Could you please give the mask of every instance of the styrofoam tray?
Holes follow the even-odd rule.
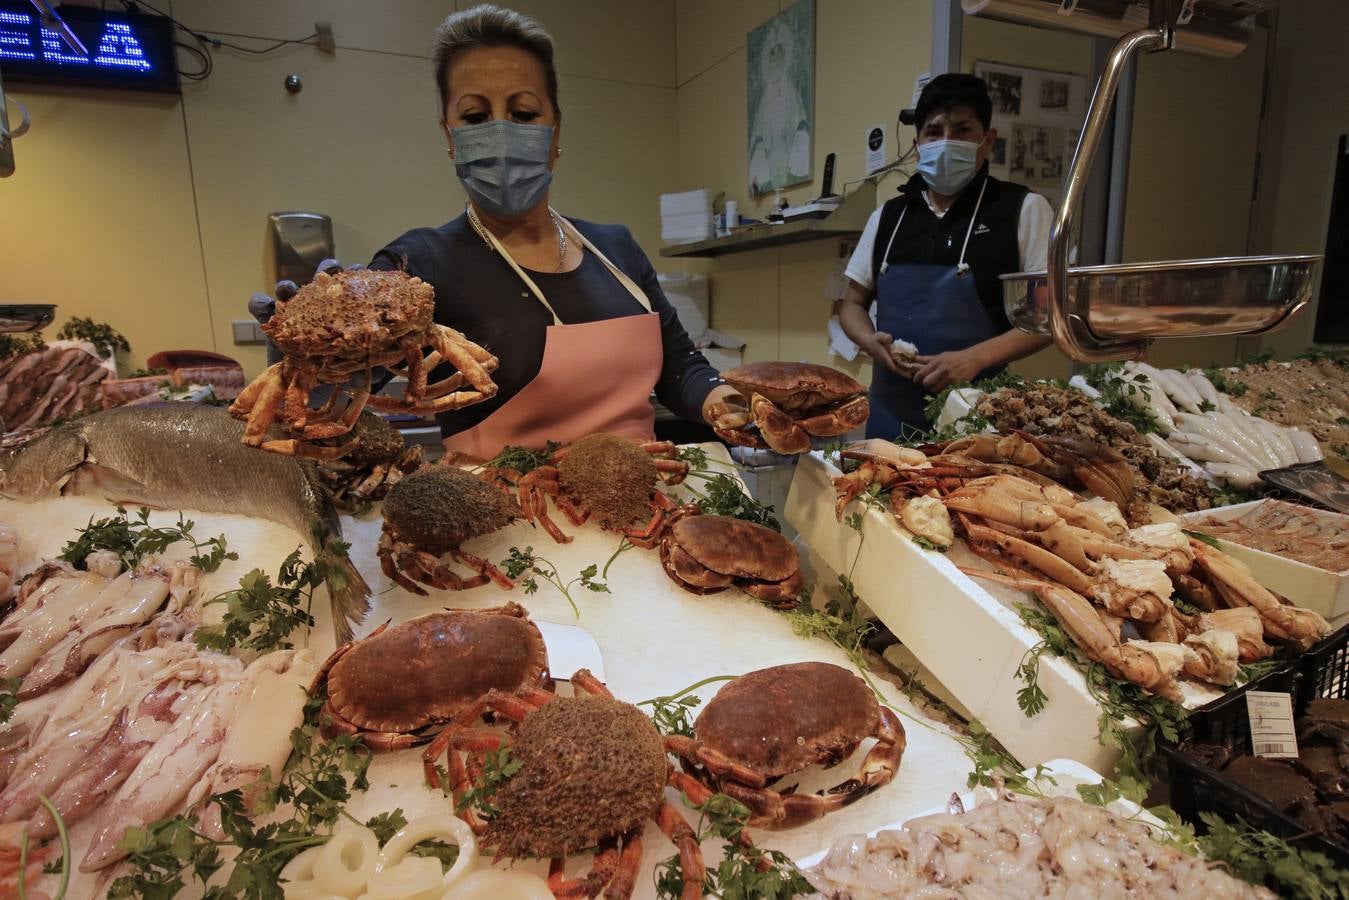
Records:
[[[1100,744],[1097,721],[1102,709],[1088,690],[1083,673],[1070,661],[1045,654],[1039,661],[1039,683],[1049,699],[1043,712],[1028,719],[1017,705],[1017,693],[1023,685],[1015,673],[1026,653],[1040,642],[1040,635],[1022,622],[1014,606],[1033,602],[1022,591],[974,580],[957,569],[957,563],[977,565],[977,559],[958,543],[947,555],[920,548],[888,510],[865,509],[861,535],[835,519],[835,494],[831,481],[840,472],[816,451],[799,460],[784,515],[826,565],[843,574],[850,572],[857,593],[893,633],[1022,764],[1031,766],[1062,757],[1076,758],[1097,771],[1112,771],[1120,751]],[[1196,708],[1222,695],[1215,688],[1186,681],[1180,683],[1186,707]],[[862,509],[855,503],[848,512]]]
[[[1316,611],[1336,625],[1349,621],[1349,570],[1334,572],[1273,553],[1215,537],[1223,550],[1246,563],[1259,582],[1271,590],[1288,598],[1292,603]],[[1263,499],[1189,514],[1182,518],[1193,520],[1214,516],[1234,520],[1263,503],[1278,502]],[[1340,514],[1304,506],[1308,514],[1343,522],[1348,518]]]
[[[1104,779],[1099,773],[1084,765],[1071,759],[1052,759],[1037,768],[1026,769],[1022,774],[1033,781],[1045,796],[1075,796],[1078,785],[1100,785]],[[1162,824],[1136,804],[1126,799],[1117,799],[1106,807],[1110,811],[1127,818],[1141,817],[1153,824]],[[879,832],[902,829],[909,820],[947,811],[944,804],[868,832],[867,837],[875,837]],[[974,810],[979,801],[990,794],[988,787],[956,792],[966,810]],[[830,848],[826,848],[796,862],[802,868],[812,867],[822,862]]]
[[[399,622],[446,607],[485,608],[515,600],[539,619],[581,626],[595,638],[602,653],[608,685],[619,698],[633,702],[674,692],[709,676],[739,674],[771,665],[816,660],[852,668],[848,655],[828,641],[797,636],[788,618],[735,589],[700,597],[680,588],[664,573],[657,552],[631,549],[614,559],[607,576],[612,594],[572,588],[581,612],[578,620],[563,595],[541,578],[538,592],[506,591],[493,584],[463,592],[433,591],[429,597],[415,596],[391,583],[382,573],[375,551],[383,520],[375,513],[358,518],[342,517],[344,536],[352,544],[351,557],[374,591],[372,610],[356,633],[363,636],[385,621]],[[796,857],[832,843],[839,835],[866,831],[941,803],[955,783],[963,784],[971,767],[963,748],[947,728],[931,720],[892,683],[873,678],[888,705],[900,715],[908,740],[900,771],[891,784],[826,817],[791,830],[753,833],[757,844]],[[29,504],[0,499],[0,521],[14,524],[20,535],[20,572],[55,554],[93,516],[111,515],[113,504],[90,497],[69,497]],[[541,530],[521,522],[469,542],[464,549],[489,559],[501,560],[512,546],[531,546],[568,580],[591,563],[604,567],[620,538],[591,524],[578,529],[560,515],[556,520],[574,542],[558,546]],[[252,567],[274,574],[282,558],[303,541],[287,528],[257,519],[189,512],[198,536],[224,533],[241,558],[203,580],[204,594],[229,589]],[[376,754],[369,772],[370,790],[354,795],[347,810],[360,821],[400,806],[408,818],[447,810],[448,800],[423,785],[420,748]],[[642,836],[646,848],[634,897],[644,900],[655,897],[653,867],[675,850],[653,822]],[[318,624],[309,637],[295,637],[323,660],[334,648],[328,602],[321,591],[313,611]],[[866,741],[851,758],[830,769],[809,772],[805,791],[831,786],[855,771],[872,742]],[[105,885],[98,877],[77,873],[68,896],[72,900],[103,896]],[[73,826],[74,858],[81,858],[91,836],[92,817]],[[733,476],[736,472],[722,444],[702,444],[714,464]],[[152,511],[150,521],[157,526],[176,522],[177,511]],[[514,865],[544,875],[548,863],[523,859]],[[716,840],[704,843],[704,856],[714,864],[721,856]],[[568,863],[571,874],[589,865],[589,857],[581,853]],[[716,682],[696,691],[706,703],[725,682]],[[185,556],[189,548],[176,544],[169,557]],[[666,797],[683,811],[679,797],[671,788]],[[49,878],[33,887],[54,887]],[[685,813],[696,824],[697,813]]]

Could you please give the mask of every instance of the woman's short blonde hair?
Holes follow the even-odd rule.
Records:
[[[476,48],[510,46],[524,50],[538,59],[544,70],[549,97],[557,116],[561,114],[558,96],[558,83],[554,60],[554,46],[552,38],[534,19],[509,9],[490,4],[482,4],[448,16],[437,29],[432,54],[433,69],[440,97],[442,117],[448,104],[449,93],[448,74],[451,63],[458,56]]]

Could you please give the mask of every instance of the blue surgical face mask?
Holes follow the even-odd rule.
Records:
[[[972,142],[944,139],[920,145],[918,171],[932,190],[940,194],[949,196],[957,194],[972,181],[978,171],[977,154],[980,144]]]
[[[537,205],[546,194],[552,177],[548,164],[553,134],[552,126],[522,124],[502,119],[449,129],[454,145],[455,169],[465,188],[477,205],[491,215],[502,218],[515,218]]]

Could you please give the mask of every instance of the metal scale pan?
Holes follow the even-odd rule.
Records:
[[[961,0],[967,13],[1020,23],[1118,37],[1097,84],[1068,173],[1064,198],[1051,229],[1047,271],[1004,275],[1004,305],[1010,321],[1023,330],[1052,336],[1060,349],[1076,362],[1093,362],[1141,357],[1150,339],[1261,333],[1280,326],[1310,302],[1320,255],[1209,258],[1101,266],[1068,267],[1068,256],[1089,174],[1124,67],[1136,54],[1177,48],[1212,56],[1231,57],[1245,48],[1252,17],[1267,6],[1263,0],[1119,0]]]

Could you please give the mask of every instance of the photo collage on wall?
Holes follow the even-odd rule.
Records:
[[[999,179],[1023,184],[1046,197],[1056,209],[1063,195],[1064,180],[1079,137],[1087,106],[1087,78],[1083,75],[978,61],[974,73],[986,82],[993,103],[992,126],[998,133],[990,159],[990,174]]]

